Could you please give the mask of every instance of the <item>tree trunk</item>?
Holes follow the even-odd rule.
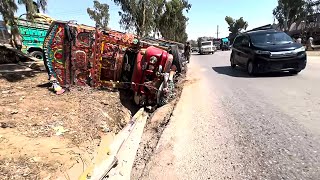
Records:
[[[143,1],[142,7],[143,5],[142,9],[143,7],[143,12],[142,27],[142,34],[144,37],[145,33],[145,26],[146,14],[146,10],[145,1]]]
[[[285,23],[284,24],[285,28],[284,28],[286,33],[287,32],[288,32],[290,27],[289,26],[289,16],[291,9],[292,8],[288,8],[287,12],[285,16],[286,16],[285,19]]]

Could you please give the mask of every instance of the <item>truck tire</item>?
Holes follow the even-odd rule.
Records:
[[[29,55],[36,58],[40,60],[43,60],[43,52],[39,51],[34,51],[29,54]]]
[[[170,45],[171,52],[168,53],[171,53],[173,56],[173,61],[172,65],[175,65],[177,69],[177,72],[180,73],[182,72],[182,60],[179,54],[178,46],[174,45],[172,45],[171,47]]]

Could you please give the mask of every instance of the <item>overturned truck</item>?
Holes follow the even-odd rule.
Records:
[[[110,88],[123,88],[132,90],[134,93],[134,99],[135,103],[142,106],[147,105],[161,105],[165,104],[173,93],[174,83],[173,79],[177,68],[173,62],[176,61],[170,53],[160,47],[156,47],[145,42],[141,42],[137,36],[130,34],[111,30],[107,31],[83,25],[74,24],[67,22],[57,21],[52,23],[49,29],[44,42],[44,62],[48,73],[49,79],[52,83],[57,93],[61,92],[73,85],[80,86],[88,85],[92,87],[99,88],[109,87]]]

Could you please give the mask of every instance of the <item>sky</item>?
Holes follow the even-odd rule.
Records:
[[[225,16],[230,16],[235,19],[242,17],[247,21],[249,25],[248,29],[249,29],[268,24],[273,23],[273,19],[272,11],[277,5],[277,0],[189,0],[189,3],[192,4],[191,10],[185,14],[189,19],[187,27],[187,31],[189,38],[195,40],[199,37],[206,36],[210,36],[217,37],[217,26],[219,26],[219,37],[225,37],[229,35],[228,26],[225,20]],[[46,14],[58,20],[75,20],[79,23],[94,26],[94,22],[89,17],[86,11],[87,7],[93,7],[93,0],[48,0],[48,9]],[[115,5],[112,0],[100,0],[100,2],[109,4],[110,19],[109,24],[110,28],[116,30],[121,30],[119,23],[120,18],[118,14],[120,8]],[[19,15],[25,12],[24,7],[20,7],[16,14]]]

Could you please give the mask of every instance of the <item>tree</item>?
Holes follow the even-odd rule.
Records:
[[[225,20],[229,26],[229,30],[232,34],[236,34],[242,31],[242,30],[246,30],[248,26],[248,22],[244,21],[242,16],[241,18],[240,16],[240,18],[236,20],[229,16],[227,16],[226,15]]]
[[[154,39],[157,34],[158,36],[160,32],[160,28],[161,18],[163,14],[165,7],[166,1],[164,0],[150,0],[152,1],[154,18],[154,25],[153,29],[154,37]]]
[[[238,19],[237,20],[232,18],[233,17],[227,16],[226,15],[225,20],[229,26],[228,28],[230,33],[229,36],[230,39],[233,39],[237,34],[243,30],[246,30],[248,26],[248,22],[244,21],[242,16]]]
[[[119,14],[121,18],[120,23],[122,27],[126,30],[135,30],[138,36],[146,36],[153,32],[154,37],[160,32],[164,38],[182,42],[186,41],[188,37],[186,31],[186,22],[189,20],[183,14],[184,9],[188,11],[191,7],[187,0],[172,0],[168,1],[164,0],[114,0],[115,4],[119,5],[122,11]]]
[[[198,46],[197,41],[193,40],[188,41],[190,42],[191,47],[197,47]]]
[[[98,0],[94,0],[94,9],[87,8],[87,13],[89,14],[90,18],[96,22],[96,26],[105,29],[107,29],[109,20],[109,15],[110,17],[109,10],[109,5],[107,4],[101,4]]]
[[[185,11],[183,10],[189,11],[191,7],[191,3],[190,5],[187,0],[172,0],[165,3],[165,10],[160,19],[159,27],[158,27],[160,31],[162,36],[167,39],[174,40],[172,41],[185,42],[188,38],[188,36],[186,32],[186,29],[188,18],[184,16],[183,12]]]
[[[38,0],[37,3],[32,0],[18,0],[18,4],[17,4],[15,0],[1,0],[0,3],[0,12],[2,15],[3,19],[5,22],[11,24],[9,25],[15,24],[14,19],[14,15],[17,11],[18,9],[18,5],[23,5],[26,7],[27,13],[29,15],[31,15],[37,12],[39,10],[37,9],[42,9],[44,11],[46,10],[47,2],[47,0]],[[30,17],[32,17],[33,16],[28,16]]]
[[[148,0],[114,0],[115,4],[120,6],[122,11],[123,12],[119,12],[119,14],[121,18],[120,23],[122,27],[126,30],[135,30],[139,37],[140,36],[145,36],[149,34],[153,29],[154,25],[153,4],[152,5],[153,0],[152,1]]]
[[[280,28],[286,30],[284,31],[288,31],[291,25],[296,21],[304,17],[308,14],[308,10],[311,11],[312,9],[313,8],[310,9],[308,5],[309,4],[307,1],[303,0],[278,0],[278,4],[276,8],[273,10],[273,14],[276,19],[278,20],[279,26]]]
[[[27,18],[32,19],[33,19],[33,14],[39,11],[39,9],[41,9],[46,12],[47,0],[38,0],[36,4],[33,0],[18,0],[18,4],[17,4],[15,0],[1,0],[0,3],[0,12],[2,15],[3,19],[5,23],[12,27],[11,30],[11,34],[13,37],[14,42],[17,43],[16,39],[17,40],[19,33],[15,19],[14,15],[17,11],[18,9],[18,5],[23,5],[24,5],[27,11]]]

